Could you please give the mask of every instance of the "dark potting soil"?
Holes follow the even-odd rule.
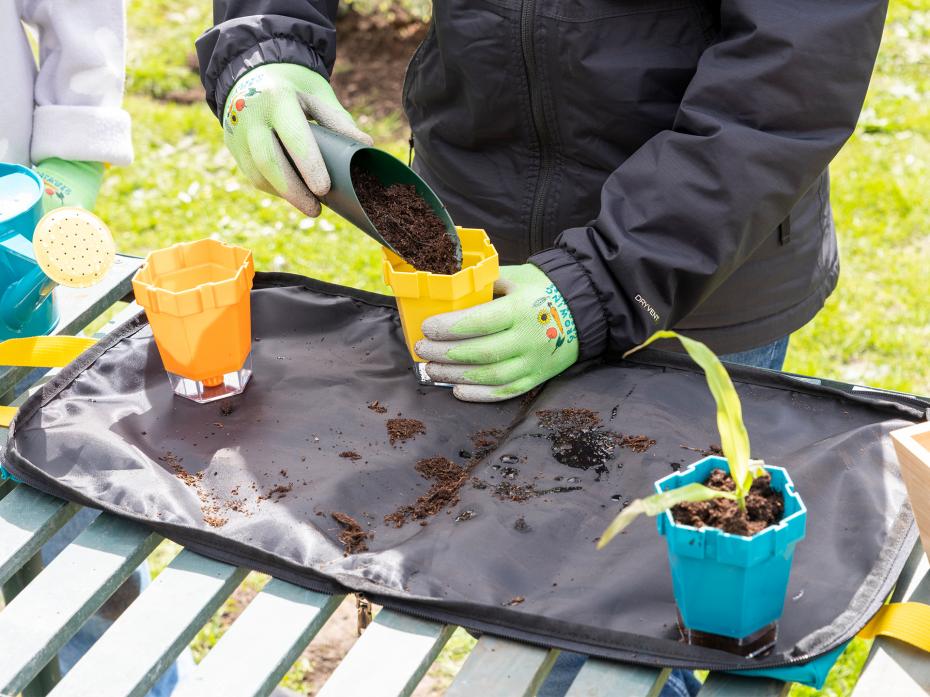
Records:
[[[543,410],[536,412],[540,427],[550,432],[547,436],[551,443],[551,451],[554,458],[563,465],[585,470],[593,467],[599,474],[606,471],[605,466],[614,456],[617,447],[627,448],[639,453],[645,452],[657,441],[644,435],[624,435],[605,429],[600,414],[592,410],[581,408],[563,408],[565,409]]]
[[[746,536],[752,536],[781,520],[784,510],[784,502],[782,494],[771,487],[770,478],[767,474],[754,480],[746,500],[746,511],[741,511],[736,501],[721,498],[700,502],[690,502],[679,504],[672,509],[673,518],[679,523],[699,528],[705,526],[717,528],[729,533]],[[733,491],[736,486],[728,473],[721,469],[714,469],[705,483],[707,487],[723,491]]]
[[[459,491],[468,479],[469,470],[443,457],[435,457],[417,461],[415,470],[424,478],[433,482],[426,494],[418,497],[415,503],[402,506],[384,518],[385,523],[390,523],[399,528],[410,520],[420,520],[422,524],[427,518],[435,515],[448,506],[457,504],[459,500]]]
[[[397,252],[405,260],[418,270],[447,275],[456,273],[461,267],[455,256],[455,245],[450,238],[442,221],[429,205],[417,192],[413,185],[396,184],[386,187],[372,174],[358,167],[353,167],[351,174],[356,193],[364,210],[381,235]]]
[[[582,408],[566,408],[562,409],[537,410],[536,415],[542,428],[554,431],[581,431],[594,429],[602,425],[602,420],[598,412]]]
[[[334,520],[341,526],[342,530],[337,537],[344,546],[344,556],[368,551],[368,541],[373,537],[374,533],[363,529],[357,520],[344,513],[334,511],[331,515]]]
[[[417,435],[426,434],[426,428],[422,421],[416,419],[406,418],[394,418],[387,421],[386,426],[390,443],[393,447],[398,442],[402,443],[413,438]]]

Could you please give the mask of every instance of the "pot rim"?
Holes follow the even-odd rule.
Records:
[[[694,526],[679,523],[673,519],[670,508],[659,515],[665,524],[677,529],[694,533],[707,537],[711,536],[740,544],[763,543],[769,537],[787,529],[792,522],[807,516],[807,509],[801,497],[797,492],[791,476],[783,466],[765,465],[765,470],[770,473],[781,473],[785,477],[784,485],[779,490],[784,497],[797,501],[798,510],[783,518],[777,523],[769,526],[752,536],[739,535],[723,531],[717,528],[709,527],[698,528]],[[666,476],[654,482],[655,492],[660,493],[678,488],[687,482],[681,482],[674,486],[661,486],[666,483],[681,479],[701,467],[708,467],[712,464],[728,471],[727,459],[720,456],[707,456],[693,463],[686,468]],[[665,532],[660,524],[660,533],[665,536]]]
[[[232,297],[238,298],[240,290],[249,291],[255,274],[252,250],[211,238],[177,243],[165,248],[151,251],[132,279],[132,283],[137,302],[148,311],[181,317],[193,315],[208,310],[235,304],[238,300],[232,302]],[[229,266],[230,277],[217,281],[205,281],[191,288],[175,291],[161,287],[153,269],[152,261],[156,256],[177,257],[182,256],[183,250],[197,246],[209,246],[245,252],[241,262],[234,267]],[[190,304],[185,311],[181,309],[181,303]],[[176,270],[182,269],[184,265],[179,265]]]

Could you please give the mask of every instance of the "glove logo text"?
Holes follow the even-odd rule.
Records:
[[[537,310],[537,322],[546,327],[545,334],[548,340],[555,342],[552,352],[553,353],[566,343],[573,343],[577,338],[575,327],[569,310],[561,294],[553,284],[546,288],[546,296],[536,300],[533,305]]]

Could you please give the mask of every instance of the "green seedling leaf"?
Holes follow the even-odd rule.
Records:
[[[717,424],[720,435],[722,450],[728,462],[730,474],[736,485],[736,496],[741,508],[744,508],[744,502],[753,480],[754,473],[750,463],[750,450],[748,434],[743,421],[739,398],[726,370],[715,354],[705,344],[670,331],[659,331],[652,335],[647,341],[624,354],[624,357],[647,346],[660,339],[678,339],[689,355],[704,370],[708,386],[717,404]]]
[[[604,532],[597,544],[597,549],[601,549],[640,515],[655,516],[660,514],[680,503],[705,501],[717,498],[727,498],[735,500],[737,496],[731,492],[716,490],[699,483],[692,483],[682,487],[659,493],[643,499],[636,499],[620,512]]]

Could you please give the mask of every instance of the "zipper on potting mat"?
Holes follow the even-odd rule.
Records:
[[[547,194],[552,180],[553,159],[551,137],[546,124],[545,111],[541,92],[535,84],[537,64],[536,60],[534,27],[536,4],[535,0],[523,0],[521,7],[521,47],[531,105],[531,118],[540,156],[540,169],[533,198],[530,221],[530,250],[533,254],[543,249],[543,217]]]
[[[441,622],[458,626],[476,632],[484,633],[521,643],[548,649],[553,648],[552,643],[534,634],[530,634],[521,630],[514,630],[490,623],[476,622],[453,613],[443,611],[435,613],[413,609],[406,605],[395,603],[394,599],[377,596],[371,596],[378,605],[397,613],[433,622]],[[769,663],[763,666],[736,666],[718,663],[702,663],[699,668],[691,668],[695,670],[702,670],[738,673],[745,670],[762,670],[786,667],[809,662],[826,654],[843,644],[845,640],[817,654],[804,654],[775,663]],[[588,655],[597,658],[626,662],[626,658],[618,659],[613,655],[599,650],[598,646],[586,644],[582,641],[576,641],[580,645],[584,645],[589,649]],[[656,657],[655,663],[649,664],[633,662],[638,665],[651,665],[651,667],[666,667],[661,658],[655,654],[647,654]],[[632,654],[644,655],[643,651],[637,651],[623,647],[623,651]],[[665,659],[682,660],[678,657],[666,656]]]

